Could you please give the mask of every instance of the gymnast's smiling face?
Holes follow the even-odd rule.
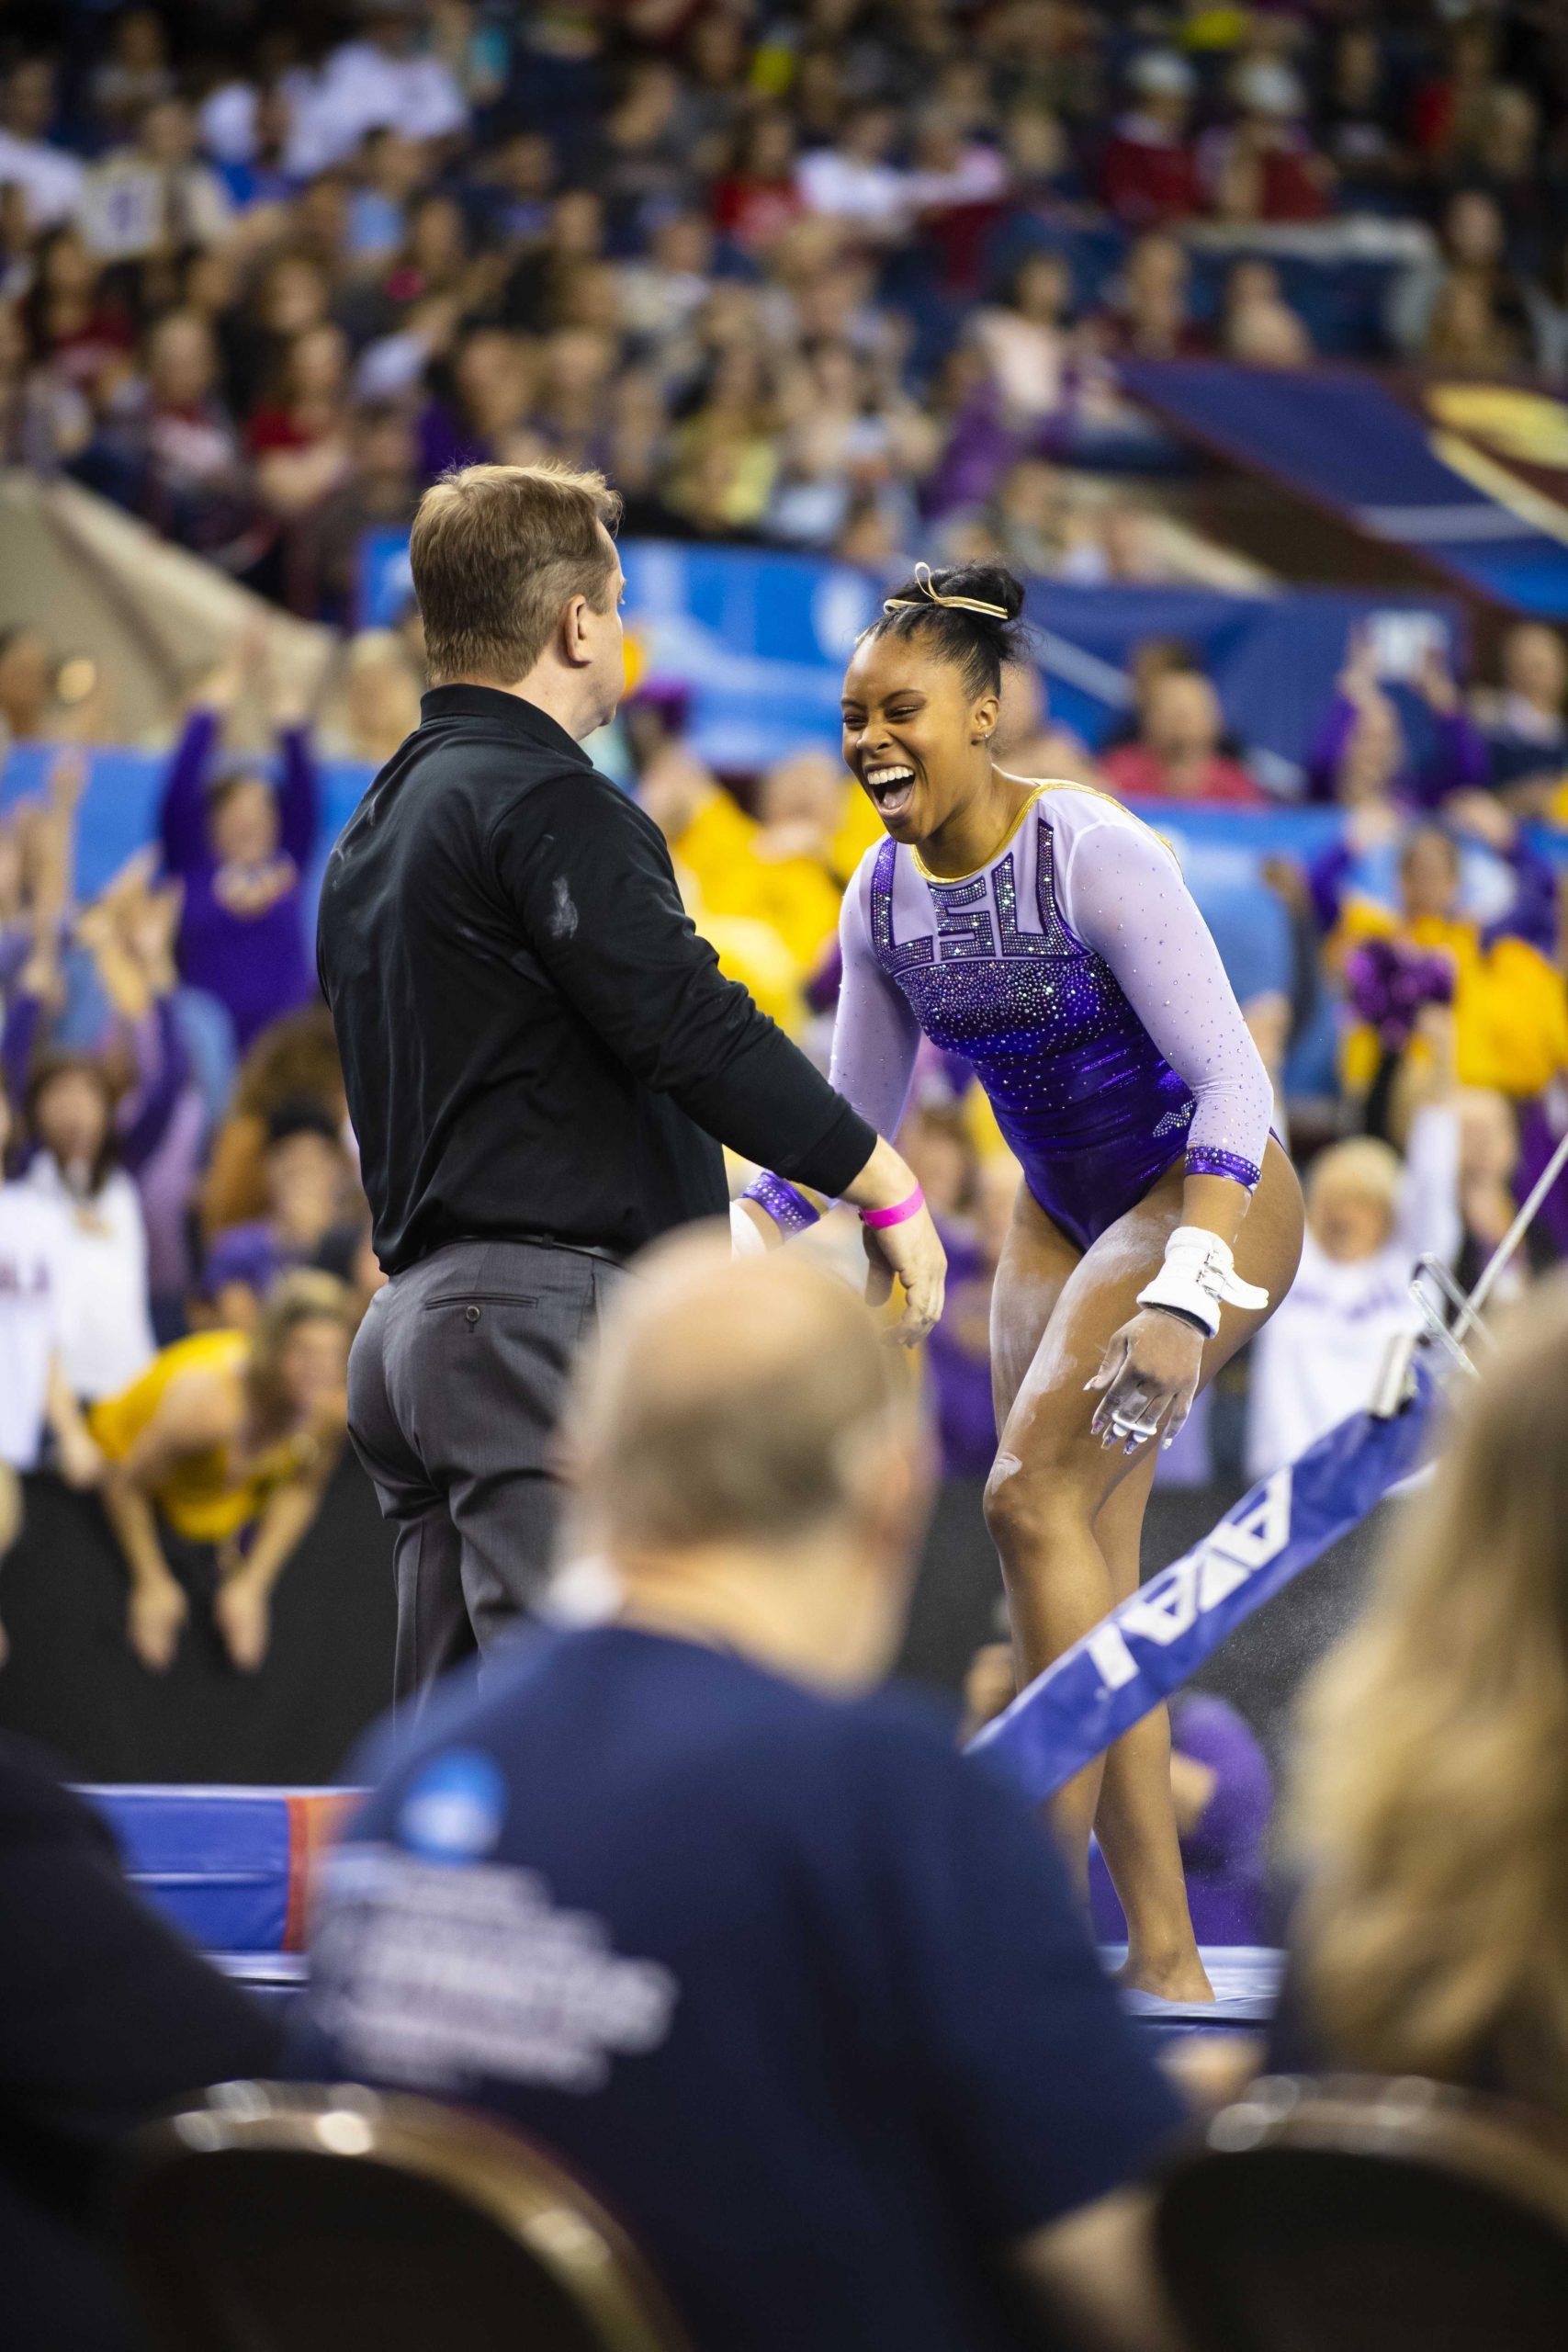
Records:
[[[878,633],[862,639],[846,671],[841,700],[844,761],[873,803],[887,832],[899,842],[916,844],[931,837],[987,779],[990,739],[1000,706],[995,691],[975,695],[959,663],[948,659],[921,634]]]

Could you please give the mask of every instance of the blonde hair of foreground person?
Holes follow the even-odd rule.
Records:
[[[1361,1621],[1318,1670],[1305,1701],[1292,1828],[1306,1882],[1298,1937],[1307,2014],[1333,2062],[1499,2088],[1568,2111],[1568,1275],[1550,1282],[1509,1323],[1498,1354],[1458,1397],[1445,1453],[1427,1488],[1409,1505]]]

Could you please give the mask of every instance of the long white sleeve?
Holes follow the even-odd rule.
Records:
[[[1170,852],[1157,836],[1120,810],[1077,832],[1059,876],[1062,914],[1076,936],[1108,964],[1138,1019],[1196,1099],[1186,1150],[1189,1172],[1219,1174],[1255,1186],[1267,1146],[1273,1099],[1271,1083],[1236,1001],[1212,936]]]
[[[892,1139],[901,1123],[922,1033],[902,989],[882,970],[874,948],[868,913],[870,860],[858,868],[843,900],[840,926],[842,975],[830,1056],[829,1082],[884,1136]]]

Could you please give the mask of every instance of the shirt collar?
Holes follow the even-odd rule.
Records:
[[[512,693],[480,684],[457,684],[429,688],[421,697],[422,724],[454,720],[482,721],[487,729],[502,732],[591,766],[592,762],[577,741],[544,709]]]

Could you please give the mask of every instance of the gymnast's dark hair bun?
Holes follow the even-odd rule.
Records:
[[[1027,656],[1028,632],[1021,618],[1026,596],[1022,583],[1012,572],[1000,565],[971,564],[932,571],[922,564],[909,580],[891,592],[886,610],[870,633],[929,639],[937,654],[961,667],[968,691],[976,695],[998,690],[1004,666]]]

